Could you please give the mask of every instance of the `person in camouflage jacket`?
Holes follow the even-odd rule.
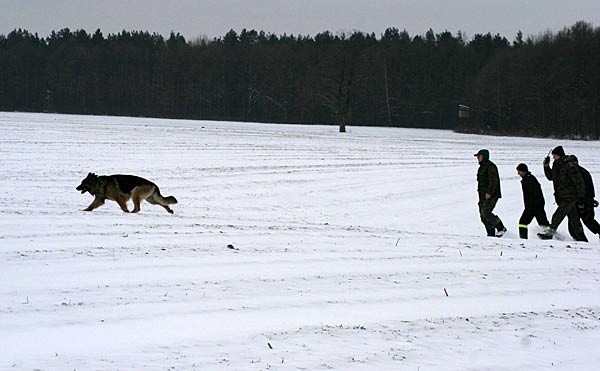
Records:
[[[558,207],[552,217],[550,225],[543,233],[538,233],[538,236],[543,239],[552,239],[558,227],[566,216],[568,219],[568,229],[570,234],[575,240],[587,242],[579,216],[576,208],[576,204],[584,199],[585,191],[585,185],[577,164],[572,155],[567,157],[561,145],[552,150],[554,162],[552,167],[550,167],[550,161],[548,157],[543,161],[544,169],[544,173],[547,179],[553,182],[555,200]]]
[[[477,174],[477,188],[479,199],[478,203],[480,218],[485,227],[488,236],[501,237],[507,230],[498,216],[493,214],[493,210],[501,197],[500,180],[498,170],[495,164],[489,159],[490,155],[488,149],[481,149],[475,155],[479,163],[479,168]]]

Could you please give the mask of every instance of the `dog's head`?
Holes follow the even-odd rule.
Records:
[[[93,194],[98,181],[98,176],[95,174],[90,172],[85,179],[83,179],[81,183],[77,188],[76,186],[76,190],[81,191],[82,195],[86,192]]]

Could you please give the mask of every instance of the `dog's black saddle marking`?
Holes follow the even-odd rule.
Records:
[[[153,183],[143,178],[136,176],[132,175],[127,175],[117,174],[110,176],[117,181],[117,184],[120,191],[128,195],[135,187],[143,185],[152,185]]]

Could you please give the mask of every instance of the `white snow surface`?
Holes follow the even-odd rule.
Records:
[[[587,370],[600,369],[600,243],[588,230],[589,243],[574,242],[568,235],[565,220],[559,229],[565,240],[541,241],[534,236],[540,229],[533,221],[529,240],[518,239],[517,223],[523,208],[521,186],[514,167],[525,161],[544,188],[548,217],[555,210],[551,183],[544,178],[541,162],[551,148],[560,144],[591,172],[600,189],[600,153],[597,142],[464,135],[446,131],[356,127],[341,135],[334,126],[305,126],[0,112],[0,369],[81,370],[173,369],[178,370]],[[89,171],[99,174],[136,174],[157,183],[163,195],[175,195],[174,216],[157,206],[144,203],[139,214],[124,214],[112,200],[93,212],[82,211],[93,199],[74,190]],[[487,147],[500,170],[503,197],[495,210],[510,231],[503,238],[487,238],[477,212],[475,151]]]

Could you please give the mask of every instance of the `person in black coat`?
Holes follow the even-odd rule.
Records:
[[[598,206],[598,201],[595,200],[595,193],[592,176],[587,170],[579,165],[578,160],[576,156],[572,156],[575,162],[577,163],[585,185],[585,193],[584,198],[577,203],[577,210],[583,224],[593,233],[600,235],[600,223],[595,218],[594,208]]]
[[[528,226],[534,218],[535,218],[540,226],[546,227],[550,225],[544,209],[545,203],[543,193],[540,184],[534,175],[529,172],[527,165],[521,162],[516,168],[518,175],[522,178],[521,182],[525,209],[522,214],[519,221],[519,234],[521,239],[528,239]]]

